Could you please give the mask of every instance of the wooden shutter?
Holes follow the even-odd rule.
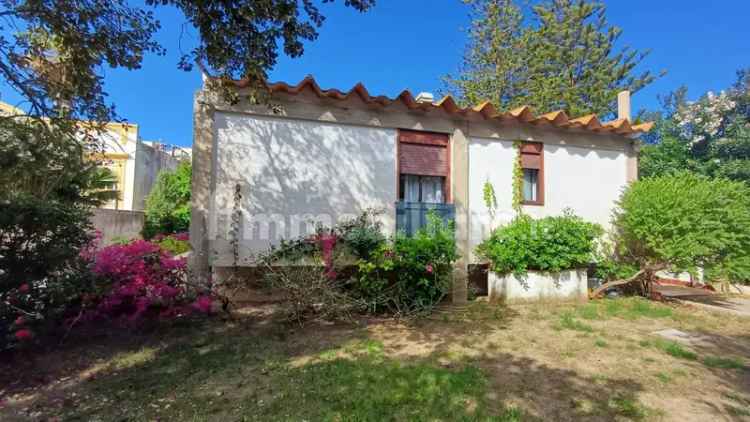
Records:
[[[398,160],[400,174],[408,174],[428,176],[443,176],[447,178],[450,173],[450,163],[448,146],[450,137],[446,134],[400,130],[399,135]]]
[[[539,143],[523,143],[521,147],[521,164],[522,168],[535,169],[542,169],[542,160],[543,144]]]

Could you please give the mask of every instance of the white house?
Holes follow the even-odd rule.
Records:
[[[331,224],[371,207],[382,208],[385,227],[392,231],[410,223],[403,217],[418,214],[421,208],[436,208],[456,219],[456,240],[462,257],[456,268],[454,298],[466,297],[466,266],[477,262],[473,248],[487,236],[491,228],[512,218],[513,164],[519,159],[523,169],[524,212],[534,216],[557,215],[566,207],[588,220],[607,226],[613,206],[625,184],[637,178],[637,135],[649,130],[652,124],[631,125],[628,94],[619,97],[620,118],[603,124],[595,115],[572,118],[560,111],[536,116],[527,106],[501,113],[488,103],[462,109],[450,96],[435,102],[429,93],[414,97],[407,90],[395,98],[370,95],[361,83],[345,93],[335,89],[321,89],[310,76],[294,86],[278,83],[269,85],[275,107],[242,103],[230,106],[213,93],[203,89],[195,95],[194,112],[192,241],[194,250],[193,270],[205,275],[233,265],[251,265],[252,255],[283,239],[310,231],[309,219]],[[483,186],[491,182],[497,196],[497,211],[491,219],[483,197]],[[241,215],[239,226],[230,224],[233,216]],[[240,92],[245,87],[241,80],[236,84]]]

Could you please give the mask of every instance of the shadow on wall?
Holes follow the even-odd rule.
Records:
[[[218,113],[216,117],[215,174],[216,183],[213,189],[213,206],[211,215],[215,238],[214,247],[220,261],[232,254],[227,241],[234,203],[235,188],[238,183],[241,188],[241,209],[243,216],[239,229],[243,255],[266,249],[281,238],[291,238],[310,232],[312,228],[306,221],[313,220],[331,225],[343,218],[357,215],[368,208],[385,208],[384,221],[385,227],[393,227],[396,194],[395,131],[256,116]]]

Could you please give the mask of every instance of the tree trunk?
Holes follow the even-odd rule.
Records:
[[[640,281],[641,283],[641,293],[647,296],[649,295],[652,289],[652,282],[655,277],[655,273],[666,268],[668,266],[661,264],[657,265],[649,266],[640,270],[632,276],[626,279],[615,280],[605,283],[593,291],[590,296],[591,298],[595,298],[601,295],[605,291],[614,287],[621,286]]]

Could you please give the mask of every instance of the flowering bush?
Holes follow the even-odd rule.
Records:
[[[729,121],[729,116],[737,105],[730,94],[724,91],[721,92],[717,95],[710,91],[706,95],[697,101],[693,102],[687,102],[677,109],[675,115],[675,119],[683,137],[689,140],[693,145],[701,142],[721,135],[723,130],[727,125]]]
[[[0,319],[2,331],[1,349],[11,346],[29,344],[46,333],[60,333],[72,328],[76,323],[110,320],[128,324],[137,324],[148,318],[171,318],[193,314],[207,314],[212,312],[214,299],[209,286],[195,287],[187,283],[186,260],[176,258],[159,243],[140,240],[98,248],[98,240],[102,237],[98,233],[87,246],[80,248],[78,256],[65,270],[43,278],[32,278],[16,287],[3,292],[0,296]],[[176,236],[177,241],[184,241],[185,235]]]
[[[208,292],[195,291],[186,284],[186,260],[175,258],[158,244],[143,240],[139,240],[125,245],[114,245],[104,248],[97,253],[91,271],[106,284],[103,293],[95,300],[97,304],[89,317],[104,316],[134,322],[149,316],[171,317],[183,315],[196,311],[206,313],[211,311],[212,300]]]
[[[283,291],[287,295],[290,318],[299,321],[314,315],[332,318],[345,317],[355,312],[384,313],[407,315],[427,312],[444,297],[449,288],[453,262],[457,259],[452,223],[446,225],[435,215],[428,216],[429,224],[410,238],[400,233],[388,241],[380,231],[380,224],[372,219],[373,213],[366,213],[358,218],[331,228],[319,228],[314,236],[286,242],[261,259],[266,270],[266,279],[270,285]],[[310,265],[311,260],[320,259],[323,268]]]

